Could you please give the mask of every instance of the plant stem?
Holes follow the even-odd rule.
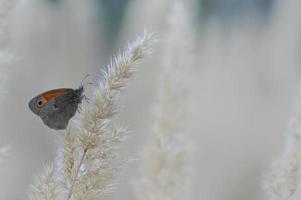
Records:
[[[72,182],[72,184],[70,188],[68,193],[67,200],[70,200],[73,193],[73,189],[77,178],[79,173],[79,171],[83,162],[85,156],[88,150],[89,149],[85,148],[82,156],[78,167],[74,178]]]

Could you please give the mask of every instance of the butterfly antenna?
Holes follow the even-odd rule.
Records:
[[[80,106],[79,105],[77,110],[79,114],[80,113],[82,112],[82,107]]]
[[[84,78],[82,79],[81,84],[82,86],[84,82],[90,75],[90,74],[86,74]]]
[[[83,84],[85,85],[89,85],[96,86],[96,84],[92,82],[88,82],[88,83]]]
[[[91,103],[93,101],[86,96],[87,95],[83,95],[83,99],[88,103]]]
[[[84,83],[84,82],[90,75],[91,74],[87,74],[81,82],[81,87],[83,87],[83,88],[87,85],[92,85],[90,86],[96,87],[97,85],[97,84],[92,82],[88,82]]]

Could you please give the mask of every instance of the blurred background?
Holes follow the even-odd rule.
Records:
[[[193,97],[190,125],[194,132],[188,138],[195,142],[194,169],[191,184],[191,199],[222,200],[262,200],[267,198],[262,189],[262,176],[269,168],[271,161],[280,154],[284,143],[286,125],[293,112],[294,101],[297,94],[300,71],[301,2],[297,0],[184,0],[187,12],[191,17],[191,27],[187,30],[194,34],[194,48],[193,55],[195,60],[194,73],[196,81],[190,86]],[[96,81],[101,69],[109,63],[111,56],[122,49],[146,28],[154,31],[164,40],[169,16],[174,2],[170,0],[86,0],[15,0],[4,2],[0,9],[0,45],[1,49],[0,94],[0,146],[9,146],[8,155],[1,160],[0,199],[18,200],[25,199],[28,186],[33,180],[34,175],[40,172],[44,163],[52,162],[55,158],[57,146],[57,134],[64,133],[51,130],[42,124],[40,120],[29,111],[27,104],[30,99],[41,92],[55,88],[66,87],[77,88],[86,74],[91,74],[90,81]],[[120,173],[115,192],[109,195],[107,199],[135,199],[135,192],[133,182],[139,178],[139,153],[146,143],[152,120],[151,109],[156,99],[162,54],[161,41],[155,46],[152,58],[144,60],[129,88],[124,92],[120,120],[129,126],[132,131],[130,137],[124,144],[120,153],[123,158],[135,158]],[[191,39],[183,37],[183,41]],[[87,95],[92,92],[88,88]]]

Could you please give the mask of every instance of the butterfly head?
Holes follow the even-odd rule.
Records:
[[[72,94],[74,102],[79,104],[83,101],[81,100],[86,96],[82,93],[84,92],[84,88],[83,85],[79,85],[81,86],[79,88],[74,90],[73,94]]]

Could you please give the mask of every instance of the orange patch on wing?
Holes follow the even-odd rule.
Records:
[[[66,92],[62,90],[58,90],[60,91],[54,91],[44,94],[43,97],[44,97],[46,101],[48,101],[64,94]]]

